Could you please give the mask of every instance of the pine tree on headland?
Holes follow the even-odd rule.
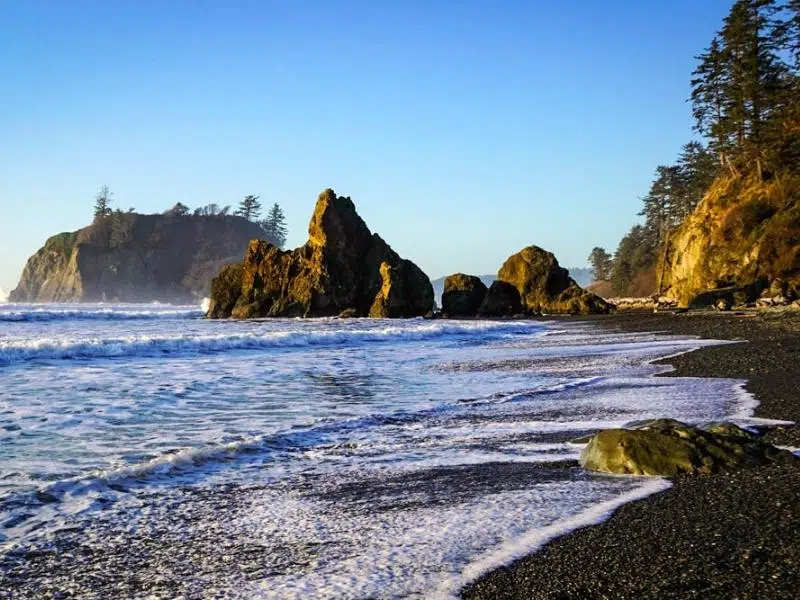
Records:
[[[251,195],[247,195],[240,203],[238,208],[234,214],[243,217],[248,220],[254,222],[258,221],[261,211],[261,205],[259,201],[259,196]]]
[[[676,202],[676,215],[681,222],[695,209],[719,173],[720,165],[711,151],[698,141],[690,141],[683,146],[677,162],[681,181],[681,193]]]
[[[800,71],[800,0],[788,0],[784,9],[788,15],[783,29],[785,36],[785,44],[791,58],[791,68],[796,76]]]
[[[285,244],[288,231],[286,224],[285,217],[281,208],[278,203],[274,203],[267,217],[259,223],[267,236],[277,247],[283,249]]]
[[[593,277],[594,281],[604,281],[610,278],[613,265],[612,257],[603,247],[594,247],[588,258],[588,261],[592,267]]]
[[[721,167],[726,165],[731,148],[728,128],[723,120],[724,89],[726,72],[720,39],[715,36],[710,46],[705,52],[696,57],[699,63],[692,75],[691,85],[692,89],[690,100],[692,104],[692,111],[695,122],[694,130],[701,134],[709,140],[709,145],[718,156]]]
[[[101,220],[109,216],[112,212],[110,205],[113,194],[109,189],[107,185],[103,185],[95,197],[94,216],[95,221]]]

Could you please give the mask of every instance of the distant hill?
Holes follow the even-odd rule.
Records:
[[[28,260],[17,288],[10,293],[10,300],[20,302],[90,302],[97,301],[120,302],[195,302],[208,295],[211,280],[223,265],[240,261],[251,239],[266,237],[261,227],[241,217],[226,215],[190,215],[162,214],[150,215],[116,212],[81,230],[54,235]]]
[[[592,269],[587,267],[581,268],[568,268],[571,277],[582,287],[588,287],[592,282]],[[441,298],[443,293],[445,277],[441,277],[431,281],[434,291],[434,297],[438,306],[441,306]],[[478,276],[488,288],[496,278],[496,274],[487,274],[483,275]]]

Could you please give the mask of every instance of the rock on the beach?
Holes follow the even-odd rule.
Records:
[[[444,282],[444,289],[442,297],[442,311],[452,316],[476,316],[487,292],[487,287],[479,277],[459,273],[447,276]]]
[[[693,427],[670,419],[660,419],[638,425],[632,429],[611,429],[602,431],[592,437],[581,453],[580,464],[585,470],[609,473],[660,476],[674,476],[682,473],[691,474],[707,474],[774,463],[787,463],[798,460],[792,453],[753,439],[752,435],[732,424],[715,424],[702,428]]]
[[[512,316],[521,313],[523,309],[519,292],[515,286],[509,283],[495,280],[490,286],[478,311],[479,315],[485,317],[495,317]]]
[[[227,318],[336,316],[347,310],[350,316],[399,317],[423,316],[434,307],[434,294],[429,278],[411,261],[401,258],[380,236],[372,233],[358,214],[350,198],[337,196],[330,188],[319,195],[309,227],[309,238],[306,244],[292,251],[284,251],[265,241],[252,240],[240,268],[241,276],[229,267],[223,269],[213,283],[208,316],[214,318]]]
[[[611,305],[598,296],[581,288],[569,275],[568,270],[561,267],[553,254],[535,246],[529,246],[508,258],[498,272],[498,280],[511,284],[518,290],[524,311],[534,314],[605,314],[611,311]]]
[[[731,310],[731,305],[730,301],[725,298],[718,298],[714,303],[714,308],[719,311],[725,312]]]

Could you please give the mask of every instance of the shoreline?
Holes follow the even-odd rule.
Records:
[[[549,542],[537,552],[488,573],[464,587],[460,593],[464,599],[713,598],[792,598],[800,582],[800,467],[768,467],[703,477],[677,477],[666,491],[623,505],[602,523],[578,529]],[[721,377],[747,380],[743,388],[759,401],[752,415],[759,418],[794,421],[796,425],[764,427],[766,441],[778,445],[800,447],[800,360],[800,315],[762,313],[756,316],[740,316],[733,313],[698,312],[682,314],[660,313],[629,313],[580,319],[603,328],[625,332],[655,331],[676,335],[693,335],[707,339],[747,341],[743,343],[707,347],[654,362],[673,366],[663,377]]]

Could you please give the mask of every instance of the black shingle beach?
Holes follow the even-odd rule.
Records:
[[[462,591],[464,599],[606,598],[796,598],[800,583],[800,469],[789,467],[767,467],[722,475],[677,478],[670,490],[622,507],[602,524],[577,531],[551,543],[537,553],[490,573]],[[628,331],[657,331],[747,342],[705,348],[664,361],[676,367],[668,376],[699,377],[726,377],[747,379],[746,388],[761,402],[754,415],[765,418],[800,421],[800,359],[800,316],[795,313],[729,314],[699,313],[695,314],[626,314],[592,320],[604,327]],[[800,427],[772,427],[764,437],[777,445],[800,446]]]

